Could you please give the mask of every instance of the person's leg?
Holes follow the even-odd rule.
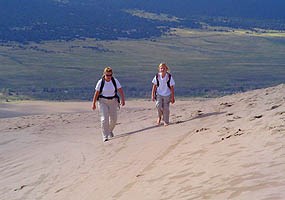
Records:
[[[169,121],[170,109],[169,110],[170,102],[170,96],[165,96],[167,97],[163,97],[163,115],[164,125],[167,125],[165,126],[169,125]]]
[[[114,135],[113,136],[113,131],[117,122],[117,116],[118,102],[116,98],[113,99],[109,101],[110,104],[109,105],[110,111],[109,109],[110,117],[109,133],[109,137],[113,137]]]
[[[156,105],[158,115],[157,124],[160,125],[161,120],[163,113],[163,100],[162,96],[158,95],[157,94]]]
[[[109,130],[109,110],[108,105],[105,99],[100,99],[99,102],[100,116],[101,124],[102,134],[103,140],[104,142],[108,140]]]

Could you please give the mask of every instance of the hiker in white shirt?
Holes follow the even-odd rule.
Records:
[[[102,79],[98,80],[98,81],[95,88],[95,93],[93,99],[92,109],[95,110],[96,108],[96,103],[98,99],[99,105],[101,124],[103,141],[105,142],[109,140],[110,138],[114,137],[113,131],[115,127],[117,120],[117,110],[120,104],[123,106],[125,105],[125,99],[123,90],[120,83],[117,79],[113,77],[113,71],[111,67],[106,67],[104,70],[103,74]],[[117,92],[119,93],[120,97],[118,96]]]
[[[161,63],[158,67],[158,71],[159,71],[155,76],[152,81],[153,85],[152,90],[152,100],[156,102],[156,106],[158,113],[157,125],[161,125],[161,120],[163,120],[165,126],[169,125],[169,117],[170,111],[169,106],[171,101],[172,104],[175,103],[174,88],[175,82],[172,76],[169,72],[169,68],[168,67],[165,63]]]

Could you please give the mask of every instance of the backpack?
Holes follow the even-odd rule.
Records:
[[[99,93],[98,99],[101,98],[105,98],[110,99],[117,98],[117,99],[120,104],[120,99],[117,93],[117,85],[115,80],[114,77],[111,77],[111,80],[115,88],[115,96],[111,97],[105,97],[101,94],[103,90],[105,82],[105,79],[103,75],[102,80]]]
[[[167,72],[166,73],[168,76],[167,86],[168,86],[170,90],[171,87],[170,86],[171,74]],[[159,87],[159,82],[158,78],[159,74],[157,73],[156,75],[157,87]]]

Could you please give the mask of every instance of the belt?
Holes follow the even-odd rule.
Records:
[[[101,95],[100,94],[99,98],[104,98],[105,99],[112,100],[113,98],[117,98],[116,94],[115,96],[108,97]]]

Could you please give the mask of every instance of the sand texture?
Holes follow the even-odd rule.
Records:
[[[285,84],[274,87],[261,89],[214,99],[198,99],[178,100],[171,107],[170,125],[166,127],[162,126],[156,126],[156,112],[153,101],[139,100],[126,101],[126,106],[119,110],[118,123],[114,131],[115,137],[104,144],[102,140],[98,110],[91,111],[91,102],[38,102],[4,103],[0,104],[0,200],[7,200],[160,200],[223,200],[227,199],[236,200],[281,200],[285,198]]]

